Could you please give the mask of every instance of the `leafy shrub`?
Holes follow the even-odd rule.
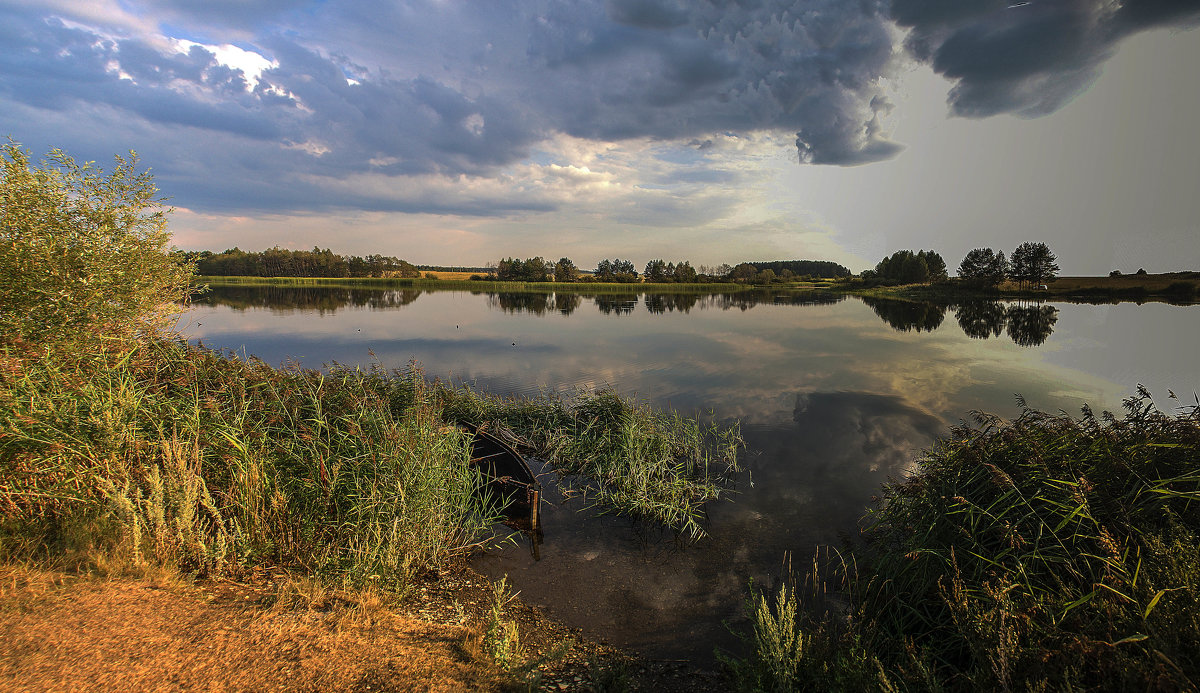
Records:
[[[165,318],[186,295],[193,268],[168,256],[165,251],[169,238],[165,210],[149,173],[136,171],[137,156],[116,157],[116,169],[106,175],[90,163],[80,164],[56,148],[40,166],[31,164],[29,153],[11,141],[0,152],[0,296],[0,332],[5,340],[52,346],[126,336],[162,327]]]

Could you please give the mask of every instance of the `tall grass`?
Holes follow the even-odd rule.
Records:
[[[721,494],[721,477],[708,469],[718,456],[722,471],[736,468],[736,430],[725,431],[722,451],[714,454],[696,422],[636,405],[607,392],[584,396],[570,406],[555,399],[502,400],[426,382],[417,370],[398,373],[333,367],[324,372],[291,368],[278,369],[174,341],[145,339],[127,342],[122,350],[82,350],[71,356],[0,351],[0,553],[41,552],[85,564],[169,565],[198,574],[230,574],[267,560],[354,582],[384,584],[403,591],[413,576],[465,554],[487,536],[496,515],[482,492],[480,472],[470,464],[470,439],[452,421],[500,421],[538,443],[535,448],[562,470],[591,478],[605,507],[651,517],[694,534],[701,533],[702,503]]]
[[[0,382],[0,498],[6,542],[31,537],[48,552],[121,551],[134,565],[148,561],[173,564],[185,571],[226,573],[263,559],[402,587],[417,571],[436,566],[477,539],[490,520],[474,493],[482,480],[470,465],[467,441],[457,430],[444,428],[427,390],[415,385],[407,407],[398,411],[362,377],[350,371],[279,370],[174,342],[144,341],[121,353],[90,353],[71,360],[5,357]]]
[[[738,449],[744,446],[738,426],[702,425],[675,412],[659,410],[635,402],[609,390],[581,393],[571,398],[548,396],[526,400],[505,400],[485,396],[466,388],[441,388],[447,418],[479,424],[494,422],[514,431],[533,452],[563,474],[583,476],[597,501],[607,509],[656,520],[694,537],[703,536],[703,505],[725,493],[731,475],[738,470]]]
[[[1200,416],[1195,409],[1171,416],[1157,411],[1144,391],[1127,401],[1124,417],[1085,415],[1080,419],[1028,410],[1010,423],[980,413],[975,426],[962,426],[922,459],[919,474],[884,488],[878,509],[867,517],[863,539],[835,576],[851,605],[847,613],[823,611],[807,614],[810,648],[830,652],[823,659],[838,664],[840,677],[877,677],[876,687],[959,690],[1194,690],[1200,682],[1200,485]],[[817,685],[811,676],[796,687]],[[773,650],[760,648],[759,662]],[[780,609],[791,597],[779,594]],[[853,654],[864,647],[868,657]]]

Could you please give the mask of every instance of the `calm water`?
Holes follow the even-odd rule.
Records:
[[[216,289],[190,311],[187,335],[211,347],[237,350],[276,364],[294,360],[315,368],[332,362],[402,367],[416,360],[428,375],[465,382],[501,395],[613,386],[624,394],[721,420],[740,420],[749,445],[746,474],[729,500],[709,505],[709,539],[681,545],[668,531],[597,513],[578,498],[563,502],[549,473],[542,476],[551,503],[543,512],[545,537],[538,562],[522,542],[481,556],[475,567],[492,577],[507,574],[524,599],[571,626],[656,657],[708,659],[715,645],[732,646],[723,621],[739,621],[748,579],[770,584],[788,550],[802,566],[817,546],[851,534],[881,482],[903,475],[914,456],[974,409],[1014,417],[1018,393],[1034,408],[1078,413],[1081,404],[1113,410],[1142,383],[1165,410],[1177,406],[1168,389],[1189,403],[1200,386],[1195,350],[1200,341],[1200,306],[980,303],[956,307],[782,294],[601,296],[319,289]]]

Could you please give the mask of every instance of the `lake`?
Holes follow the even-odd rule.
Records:
[[[655,526],[597,512],[584,498],[564,498],[545,471],[544,541],[537,561],[522,537],[476,559],[475,568],[492,577],[507,575],[523,599],[573,628],[654,657],[710,660],[714,646],[735,646],[722,621],[739,622],[749,580],[766,586],[779,577],[787,552],[802,571],[818,546],[852,535],[881,483],[904,475],[921,451],[976,409],[1015,418],[1018,394],[1033,408],[1078,414],[1082,405],[1114,411],[1142,383],[1165,411],[1193,401],[1200,379],[1195,353],[1200,340],[1200,307],[1158,303],[1099,305],[982,302],[951,306],[814,294],[761,291],[735,294],[576,294],[305,288],[217,288],[197,301],[184,318],[189,339],[277,364],[292,362],[315,368],[332,362],[401,368],[417,362],[426,374],[504,396],[611,387],[625,395],[718,421],[740,421],[748,446],[735,494],[708,506],[708,537],[690,544]]]

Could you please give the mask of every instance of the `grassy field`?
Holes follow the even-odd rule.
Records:
[[[951,303],[965,299],[999,299],[1008,298],[1086,302],[1141,301],[1161,301],[1186,304],[1195,303],[1200,297],[1200,272],[1178,272],[1161,274],[1125,275],[1117,277],[1061,277],[1046,282],[1047,289],[1023,288],[1014,282],[1008,281],[991,290],[973,288],[954,280],[938,284],[916,284],[892,286],[880,286],[866,285],[856,280],[836,284],[830,289],[858,295],[947,302]]]

